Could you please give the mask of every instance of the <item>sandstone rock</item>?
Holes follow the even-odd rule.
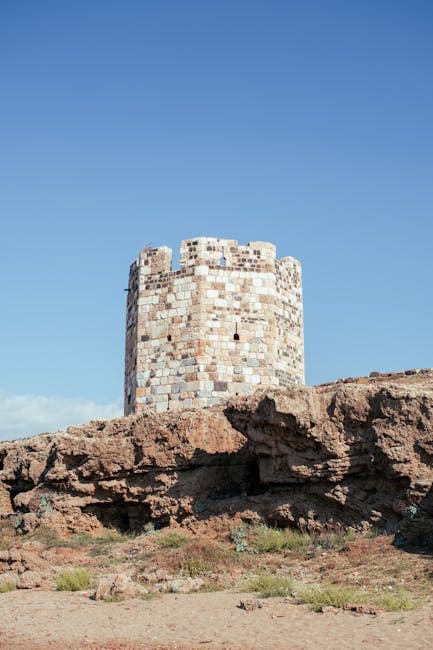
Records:
[[[401,530],[401,538],[414,544],[433,538],[433,372],[419,370],[411,374],[383,375],[348,380],[311,388],[295,386],[282,390],[262,390],[248,398],[240,398],[223,406],[202,410],[160,414],[148,413],[70,428],[65,432],[0,444],[0,516],[3,522],[13,522],[20,532],[29,532],[41,524],[61,534],[94,530],[105,524],[122,529],[144,530],[149,524],[158,527],[177,522],[191,528],[219,518],[295,526],[311,531],[347,527],[364,530],[371,526],[390,531]],[[0,571],[45,570],[36,558],[15,558],[0,553]],[[417,507],[413,518],[410,507]]]
[[[344,610],[350,611],[358,614],[371,615],[376,615],[382,611],[384,611],[372,606],[350,603],[346,603],[343,607]]]
[[[316,388],[294,387],[285,391],[261,391],[242,403],[229,404],[225,411],[231,423],[249,438],[251,452],[258,458],[260,483],[268,488],[258,499],[267,519],[281,525],[296,525],[314,531],[341,524],[361,528],[371,525],[389,530],[397,529],[405,507],[413,503],[419,504],[420,510],[431,509],[429,497],[433,480],[433,378],[431,374],[410,376],[411,384],[404,374],[396,383],[379,380],[364,384],[356,381],[352,384],[334,384]]]
[[[246,611],[253,611],[257,609],[259,609],[263,607],[263,605],[262,601],[255,599],[257,600],[241,600],[238,606],[237,607]]]
[[[189,593],[197,591],[205,584],[204,580],[200,578],[195,578],[189,577],[185,579],[177,579],[168,582],[164,584],[164,590],[173,593]]]
[[[19,589],[32,589],[40,587],[44,585],[47,580],[47,576],[40,572],[28,570],[21,574],[18,578],[16,587]]]
[[[162,584],[174,580],[174,576],[163,569],[158,569],[152,572],[140,574],[139,578],[141,582],[145,582],[151,584],[159,583]]]
[[[317,611],[321,613],[330,614],[334,614],[332,615],[338,614],[340,610],[337,608],[333,606],[320,606],[320,607]]]
[[[116,574],[110,574],[100,578],[95,591],[92,597],[96,600],[112,599],[125,599],[134,598],[148,593],[147,590],[136,583],[127,575],[123,573]]]
[[[247,451],[245,438],[231,426],[222,410],[209,410],[176,414],[146,414],[107,421],[96,421],[80,427],[70,427],[67,432],[0,444],[0,452],[3,462],[0,466],[0,480],[14,494],[13,509],[21,515],[17,524],[23,532],[28,532],[41,523],[63,533],[93,530],[102,524],[124,529],[142,529],[150,520],[161,525],[201,515],[207,509],[207,499],[218,499],[248,490],[252,480],[254,461]],[[38,475],[33,472],[35,459],[45,463],[43,471]]]
[[[13,547],[7,550],[0,551],[0,573],[7,571],[12,571],[21,574],[27,571],[39,571],[48,569],[49,563],[35,553],[24,549],[18,549]]]

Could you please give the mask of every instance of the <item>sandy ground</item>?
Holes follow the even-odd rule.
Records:
[[[28,591],[21,590],[0,595],[0,648],[33,650],[50,648],[133,649],[143,648],[196,649],[200,648],[234,650],[249,649],[274,650],[384,648],[425,649],[433,647],[433,608],[427,607],[411,612],[381,613],[377,616],[362,615],[344,612],[318,614],[310,611],[307,607],[291,604],[282,599],[264,599],[262,609],[244,611],[237,606],[242,599],[250,601],[254,599],[251,595],[228,592],[217,592],[176,595],[171,593],[151,600],[132,600],[116,603],[95,602],[89,599],[88,595],[56,592]]]

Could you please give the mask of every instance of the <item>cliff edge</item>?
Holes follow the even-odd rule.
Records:
[[[175,522],[188,526],[217,517],[229,517],[236,513],[247,522],[259,518],[276,525],[291,525],[311,531],[350,526],[361,530],[370,527],[398,533],[402,540],[420,544],[433,537],[432,519],[433,509],[433,371],[410,371],[401,374],[346,380],[311,388],[296,386],[282,390],[260,390],[252,396],[207,409],[161,414],[149,413],[71,427],[66,431],[0,444],[0,517],[14,522],[17,529],[27,532],[44,523],[64,533],[91,530],[104,524],[137,531],[151,525],[159,527]]]

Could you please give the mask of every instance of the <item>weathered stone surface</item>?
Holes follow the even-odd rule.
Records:
[[[18,578],[16,585],[17,589],[32,589],[41,587],[47,585],[47,583],[52,583],[52,578],[49,572],[44,572],[34,571],[28,570],[21,574]]]
[[[258,458],[260,483],[269,489],[261,498],[262,505],[268,503],[267,516],[281,524],[294,524],[314,529],[330,523],[359,526],[371,524],[394,531],[412,503],[417,505],[420,514],[426,508],[430,517],[433,512],[429,504],[433,475],[433,374],[424,373],[409,381],[407,376],[398,375],[393,382],[381,377],[377,380],[332,384],[313,388],[295,387],[286,391],[258,392],[242,404],[238,402],[228,406],[226,412],[231,423],[248,437],[253,455]]]
[[[250,523],[263,519],[276,525],[292,525],[312,531],[343,526],[366,528],[370,526],[398,532],[403,542],[422,543],[433,536],[433,372],[419,371],[414,373],[354,379],[311,388],[297,386],[284,390],[267,390],[212,409],[159,414],[149,413],[69,428],[67,432],[0,444],[0,478],[6,507],[0,513],[3,518],[14,522],[20,531],[27,532],[44,523],[62,533],[94,529],[104,523],[125,529],[141,529],[150,522],[158,526],[178,522],[190,526],[219,515]],[[42,571],[44,558],[25,557],[13,549],[0,552],[0,571]]]
[[[125,529],[140,529],[150,521],[162,525],[196,516],[202,517],[208,508],[227,496],[248,492],[254,473],[254,462],[247,450],[245,438],[232,427],[221,411],[205,410],[178,414],[146,414],[107,421],[98,421],[79,427],[70,427],[66,433],[41,436],[0,445],[3,462],[0,479],[9,492],[20,530],[27,533],[42,523],[61,532],[93,529],[102,523]],[[35,461],[40,462],[39,472],[34,471]],[[8,515],[8,508],[2,514]]]
[[[173,593],[189,593],[197,591],[205,584],[205,580],[201,578],[195,578],[189,577],[184,579],[179,578],[166,583],[162,583],[162,591],[167,591]]]
[[[134,582],[129,576],[124,573],[119,573],[117,574],[110,574],[100,578],[97,586],[93,595],[94,600],[115,599],[125,599],[134,598],[146,594],[147,590],[140,585]]]
[[[180,270],[171,269],[172,250],[164,246],[159,248],[146,247],[130,267],[127,303],[125,372],[125,414],[140,413],[146,406],[157,412],[180,411],[185,408],[212,406],[234,395],[251,394],[257,386],[282,387],[292,383],[304,383],[303,312],[300,262],[291,257],[277,259],[275,245],[256,241],[243,246],[236,241],[209,237],[200,237],[181,242]]]
[[[33,552],[28,551],[24,549],[20,549],[12,547],[12,548],[6,550],[0,551],[0,573],[11,571],[15,573],[21,574],[28,571],[35,572],[39,572],[49,568],[49,564],[45,559]]]

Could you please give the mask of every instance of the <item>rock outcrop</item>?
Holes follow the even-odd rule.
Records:
[[[286,390],[260,391],[250,398],[240,398],[222,407],[171,414],[145,414],[69,428],[66,432],[0,444],[0,515],[25,532],[45,523],[63,532],[90,530],[103,524],[126,529],[141,529],[151,524],[161,526],[176,522],[186,525],[218,515],[231,516],[236,513],[248,522],[260,517],[278,525],[294,525],[311,531],[340,526],[362,528],[372,526],[390,531],[400,530],[402,538],[418,543],[432,534],[433,496],[433,373],[412,371],[398,376],[361,378],[311,388],[293,387]]]
[[[270,391],[258,393],[243,404],[231,404],[226,409],[226,415],[233,425],[249,438],[251,454],[258,460],[260,484],[268,490],[260,499],[268,503],[267,518],[283,525],[292,524],[314,530],[330,524],[359,527],[370,525],[393,532],[409,519],[412,523],[424,513],[429,519],[433,513],[431,490],[433,482],[433,377],[430,372],[420,375],[404,375],[393,380],[377,379],[354,380],[310,388],[296,387],[286,391]]]
[[[256,463],[249,453],[244,436],[234,429],[220,410],[203,410],[171,414],[146,414],[104,421],[97,421],[52,435],[43,435],[18,441],[0,444],[0,472],[1,514],[16,517],[20,529],[26,532],[43,523],[55,527],[61,532],[90,530],[101,525],[109,525],[122,529],[141,529],[149,522],[159,526],[196,517],[205,517],[208,510],[214,512],[224,507],[226,499],[250,491],[256,480]]]

